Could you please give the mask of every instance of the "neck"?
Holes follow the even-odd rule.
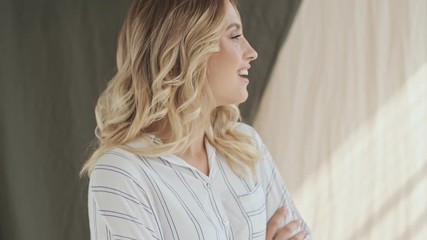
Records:
[[[188,163],[188,164],[197,169],[201,172],[207,176],[209,176],[209,163],[207,155],[207,153],[204,142],[204,134],[201,135],[197,137],[194,137],[192,143],[184,150],[180,152],[175,154],[175,155],[179,157]]]
[[[206,152],[205,149],[204,140],[205,136],[204,133],[194,137],[192,142],[187,148],[177,154],[182,154],[190,156],[197,156]]]
[[[209,175],[209,166],[207,154],[205,146],[205,134],[208,124],[208,120],[204,121],[201,119],[209,119],[207,118],[201,118],[197,125],[198,126],[194,126],[194,128],[202,131],[196,131],[191,137],[191,142],[187,148],[174,154],[179,157],[185,161],[190,165],[197,169],[206,175]],[[170,138],[170,132],[165,128],[158,125],[154,125],[149,129],[157,129],[153,133],[158,137],[165,143],[169,142]]]

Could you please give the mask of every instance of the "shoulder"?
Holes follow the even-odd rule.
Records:
[[[142,163],[140,164],[141,161],[138,156],[128,151],[118,148],[113,148],[101,156],[96,163],[93,168],[91,172],[90,179],[90,185],[99,185],[120,188],[124,187],[124,185],[129,186],[134,186],[141,187],[144,183],[143,178],[144,172]]]
[[[142,164],[138,163],[140,160],[137,155],[125,150],[118,148],[114,148],[107,152],[99,158],[91,172],[88,188],[88,197],[94,200],[100,208],[111,209],[122,208],[124,204],[136,203],[138,205],[143,203],[148,204],[151,200],[151,189],[144,176],[145,171]]]
[[[105,171],[108,169],[109,172],[119,171],[119,172],[128,174],[129,175],[138,175],[145,166],[141,164],[142,160],[147,158],[143,158],[133,151],[124,149],[120,147],[114,147],[103,154],[97,161],[92,169],[91,176],[98,171]],[[125,146],[131,149],[142,149],[150,146],[148,144],[144,139],[137,139],[130,142]]]
[[[118,171],[133,173],[135,173],[137,164],[136,163],[136,159],[137,157],[133,154],[125,150],[118,148],[113,148],[101,156],[96,163],[91,173],[92,174],[98,170],[114,169]]]
[[[236,129],[248,135],[255,137],[255,135],[258,135],[255,129],[251,126],[245,123],[239,122],[238,121],[235,125],[235,129]]]
[[[265,148],[264,145],[264,144],[260,136],[256,130],[251,126],[245,123],[238,122],[237,124],[236,122],[236,126],[235,128],[241,132],[253,138],[259,150],[263,150]]]

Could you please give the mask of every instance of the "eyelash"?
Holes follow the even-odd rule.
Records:
[[[239,34],[237,35],[232,37],[232,39],[239,39],[242,35],[243,34]]]

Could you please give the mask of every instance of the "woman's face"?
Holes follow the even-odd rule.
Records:
[[[227,6],[225,18],[226,29],[221,38],[219,43],[220,51],[212,54],[209,59],[208,64],[208,74],[207,78],[214,97],[216,106],[242,103],[248,98],[247,86],[249,82],[248,73],[251,61],[257,59],[257,53],[243,36],[241,20],[236,10],[230,2],[226,0]]]

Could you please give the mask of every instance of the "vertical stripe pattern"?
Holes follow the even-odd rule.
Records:
[[[121,149],[113,149],[100,158],[92,172],[89,187],[89,215],[92,240],[107,239],[193,239],[219,240],[265,239],[267,221],[281,205],[287,205],[292,212],[284,222],[301,218],[271,158],[258,135],[252,128],[240,123],[239,128],[256,139],[262,155],[258,167],[258,179],[246,178],[239,177],[229,168],[228,164],[215,153],[215,149],[206,141],[206,146],[210,168],[209,176],[205,175],[174,155],[168,155],[156,158],[149,158],[138,156]],[[305,239],[311,239],[310,235]]]

